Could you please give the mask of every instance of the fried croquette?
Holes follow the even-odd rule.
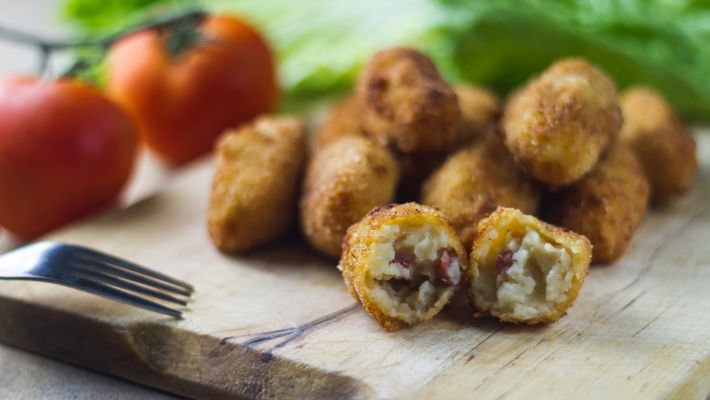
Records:
[[[560,186],[573,183],[592,169],[611,140],[618,132],[622,123],[621,111],[617,102],[615,86],[608,77],[581,59],[566,59],[553,64],[543,74],[513,95],[505,108],[502,123],[506,145],[518,163],[533,177],[552,186]]]
[[[343,254],[340,265],[345,282],[351,293],[362,305],[370,315],[386,329],[391,331],[429,319],[438,313],[451,298],[460,285],[463,270],[467,264],[466,254],[453,229],[441,213],[431,208],[413,203],[390,205],[373,209],[359,222],[350,227],[343,242]]]
[[[650,195],[650,186],[637,159],[628,147],[618,143],[611,150],[588,175],[578,182],[551,194],[544,201],[544,212],[549,221],[588,237],[593,245],[593,259],[595,263],[607,263],[617,259],[623,255],[631,239],[633,233],[645,215]]]
[[[563,316],[576,298],[588,272],[592,248],[588,239],[583,236],[545,223],[536,218],[511,208],[498,208],[495,212],[480,221],[470,257],[470,265],[466,273],[470,280],[469,294],[479,315],[491,315],[503,321],[530,324],[554,322]]]
[[[312,147],[315,152],[321,149],[339,139],[348,136],[364,136],[362,125],[362,121],[361,104],[355,96],[353,95],[334,106],[315,134]]]
[[[423,185],[421,198],[423,203],[441,210],[451,222],[465,247],[470,250],[478,222],[499,206],[514,207],[531,214],[537,211],[539,200],[539,191],[537,185],[520,170],[508,152],[498,135],[491,134],[473,142],[452,154],[439,169],[434,172]]]
[[[454,87],[458,100],[461,113],[461,118],[458,130],[459,134],[458,140],[460,144],[465,144],[474,138],[493,131],[497,123],[501,113],[501,105],[497,96],[493,93],[485,88],[469,84],[459,84]]]
[[[674,196],[684,194],[690,189],[698,169],[698,163],[695,140],[686,126],[680,121],[660,94],[648,88],[637,87],[628,90],[619,97],[624,118],[624,122],[619,139],[630,146],[641,163],[649,181],[654,202],[662,203]]]
[[[208,233],[215,246],[223,252],[240,253],[269,242],[285,234],[292,224],[297,212],[299,181],[306,156],[306,132],[304,123],[298,118],[271,116],[264,116],[247,125],[225,133],[218,142],[216,149],[217,154],[216,167],[212,184],[208,215]]]
[[[387,204],[393,201],[399,170],[394,156],[385,148],[379,146],[369,139],[353,136],[342,138],[317,152],[307,168],[300,207],[302,230],[312,246],[327,255],[334,257],[340,257],[342,239],[350,225],[358,221],[373,208]]]
[[[431,60],[423,54],[415,50],[404,48],[393,48],[376,53],[369,62],[360,77],[357,88],[358,95],[363,104],[363,124],[365,131],[383,145],[391,145],[399,151],[405,153],[439,152],[448,150],[455,144],[460,116],[460,112],[456,94],[453,89],[442,77]]]

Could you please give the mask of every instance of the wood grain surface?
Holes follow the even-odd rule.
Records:
[[[385,332],[358,307],[347,292],[334,262],[315,255],[298,236],[245,257],[225,257],[209,244],[205,226],[206,203],[212,168],[209,162],[196,165],[163,193],[142,201],[124,211],[110,213],[56,233],[49,238],[95,247],[195,283],[197,292],[184,321],[173,320],[68,289],[40,283],[3,282],[0,297],[0,341],[182,395],[197,398],[471,398],[652,398],[705,399],[710,392],[710,295],[710,138],[700,135],[702,169],[694,192],[664,209],[649,213],[626,256],[614,265],[594,267],[570,313],[557,323],[539,327],[519,327],[470,317],[471,311],[464,302],[458,302],[434,320],[396,333]]]

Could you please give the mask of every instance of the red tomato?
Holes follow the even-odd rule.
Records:
[[[206,18],[199,30],[206,40],[176,57],[171,57],[165,50],[166,35],[153,31],[139,32],[121,40],[109,51],[107,83],[109,95],[134,115],[141,134],[148,146],[173,164],[181,164],[210,151],[216,139],[225,129],[236,126],[270,110],[275,103],[277,91],[272,55],[266,43],[258,33],[239,19],[227,16],[214,16]]]
[[[133,123],[125,113],[97,90],[84,84],[72,80],[40,81],[33,78],[15,78],[0,82],[0,225],[22,238],[31,239],[74,219],[91,213],[112,203],[128,179],[134,163],[138,140]]]

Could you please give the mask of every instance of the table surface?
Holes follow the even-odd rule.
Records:
[[[9,347],[0,345],[0,399],[22,400],[27,399],[113,399],[134,400],[141,399],[174,399],[175,397],[91,371],[75,367]],[[68,29],[60,24],[58,9],[61,0],[0,0],[0,25],[48,36],[61,37],[67,34]],[[32,73],[36,67],[38,60],[36,50],[0,41],[0,78],[16,73]],[[168,176],[153,159],[144,156],[134,180],[128,189],[127,195],[131,201],[143,197],[156,190]],[[0,251],[14,245],[5,234],[0,239]],[[58,57],[53,66],[56,71],[66,62],[66,57]]]

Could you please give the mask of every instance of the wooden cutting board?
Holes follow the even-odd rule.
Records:
[[[184,320],[174,320],[72,290],[43,283],[0,282],[0,341],[193,398],[421,398],[648,398],[706,399],[710,389],[710,137],[698,136],[703,167],[694,192],[661,211],[653,211],[644,222],[625,257],[615,265],[594,267],[570,313],[556,324],[536,327],[512,326],[485,319],[472,319],[466,304],[451,307],[433,321],[394,333],[385,332],[360,309],[346,291],[334,262],[315,255],[298,237],[245,257],[227,257],[213,250],[205,230],[206,201],[213,167],[208,163],[196,165],[166,191],[120,212],[108,214],[56,233],[49,238],[95,247],[194,283],[197,291]]]

